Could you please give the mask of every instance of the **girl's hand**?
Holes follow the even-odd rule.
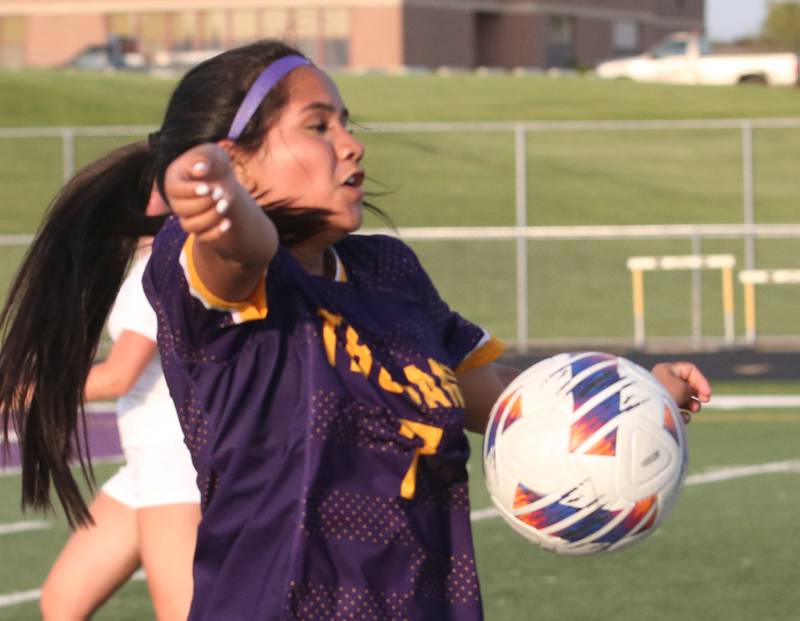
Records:
[[[203,144],[189,150],[174,160],[167,169],[165,176],[165,192],[173,213],[178,217],[182,228],[187,232],[195,234],[198,239],[204,242],[212,242],[221,238],[231,226],[231,221],[226,215],[231,204],[238,192],[244,192],[235,177],[227,152],[215,144]]]
[[[261,280],[265,270],[278,250],[279,238],[274,224],[237,179],[229,156],[225,149],[216,144],[203,144],[188,150],[173,161],[166,170],[164,186],[166,197],[183,230],[195,236],[191,254],[201,283],[218,298],[233,302],[247,300]]]
[[[671,362],[669,363],[660,363],[654,366],[652,373],[664,386],[679,407],[688,413],[681,412],[685,423],[689,422],[692,414],[698,412],[701,408],[703,403],[707,403],[711,397],[711,388],[709,382],[698,368],[694,364],[687,362]]]

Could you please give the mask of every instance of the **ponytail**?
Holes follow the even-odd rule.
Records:
[[[165,218],[144,216],[155,173],[152,152],[144,142],[124,146],[82,169],[56,196],[12,284],[0,318],[0,418],[3,438],[7,446],[10,427],[16,432],[22,458],[22,507],[46,510],[52,508],[50,488],[52,482],[71,528],[91,521],[90,513],[69,466],[77,461],[91,490],[95,484],[89,459],[84,404],[84,386],[97,349],[102,329],[141,235],[154,235]]]

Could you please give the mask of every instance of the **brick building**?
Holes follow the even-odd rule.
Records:
[[[591,66],[601,59],[641,51],[672,30],[703,29],[704,0],[229,0],[69,0],[0,0],[0,67],[62,65],[89,44],[103,44],[113,36],[130,39],[147,62],[181,52],[222,49],[265,37],[281,37],[295,44],[321,65],[354,69],[377,68],[391,70],[407,67],[538,67]]]

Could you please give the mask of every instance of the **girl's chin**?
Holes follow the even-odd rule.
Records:
[[[349,207],[346,212],[332,218],[330,223],[332,227],[344,233],[351,233],[357,231],[361,227],[363,220],[363,208],[360,202],[359,204]]]

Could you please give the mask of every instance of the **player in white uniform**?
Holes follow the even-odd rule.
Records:
[[[150,253],[149,244],[141,248],[118,294],[107,323],[108,330],[114,342],[108,357],[91,368],[85,388],[85,400],[94,401],[118,398],[117,408],[120,437],[126,462],[95,496],[90,508],[95,524],[75,530],[50,571],[42,590],[41,608],[44,619],[74,620],[87,618],[142,565],[158,620],[186,619],[192,595],[192,562],[200,513],[196,477],[172,401],[168,392],[156,347],[157,318],[142,289],[141,278]]]

